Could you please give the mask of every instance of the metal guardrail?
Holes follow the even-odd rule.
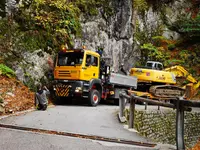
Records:
[[[120,96],[119,101],[119,108],[120,110],[118,115],[121,122],[125,122],[126,120],[124,112],[125,106],[125,99],[128,99],[130,102],[130,106],[129,125],[128,123],[129,128],[133,128],[134,126],[134,119],[135,105],[136,101],[143,102],[150,104],[158,105],[158,110],[160,106],[176,109],[176,145],[178,150],[185,150],[184,137],[184,112],[187,111],[192,111],[192,108],[190,107],[200,107],[200,101],[184,100],[186,99],[181,98],[177,98],[169,99],[174,102],[172,103],[168,103],[150,99],[139,97],[129,93],[130,95],[126,94],[129,92],[127,91],[121,91],[119,95]]]

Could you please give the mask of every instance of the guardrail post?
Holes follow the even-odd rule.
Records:
[[[180,99],[178,99],[176,105],[176,145],[178,150],[185,150],[184,137],[184,108]]]
[[[124,101],[124,98],[121,96],[120,95],[119,101],[120,113],[120,117],[123,117],[124,115],[124,103],[123,105]]]
[[[158,110],[160,110],[160,105],[158,105]],[[160,102],[160,98],[158,101]]]
[[[145,110],[147,110],[147,107],[148,103],[146,101],[145,103]]]
[[[135,105],[135,100],[132,96],[130,100],[130,109],[129,122],[129,128],[133,128],[134,126],[134,119]]]
[[[120,91],[119,98],[119,108],[120,110],[118,115],[120,122],[124,123],[125,121],[126,123],[126,119],[124,114],[125,104],[125,100],[121,92]]]

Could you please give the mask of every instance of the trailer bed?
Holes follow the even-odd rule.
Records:
[[[110,78],[110,83],[112,84],[116,84],[120,86],[127,86],[137,88],[137,77],[124,75],[115,73],[111,73]]]

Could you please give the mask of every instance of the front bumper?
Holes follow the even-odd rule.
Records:
[[[81,97],[82,96],[83,82],[84,81],[56,81],[54,84],[53,88],[55,92],[56,96],[61,97],[72,97],[77,96]]]

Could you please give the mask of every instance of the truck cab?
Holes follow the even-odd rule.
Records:
[[[63,100],[64,98],[66,102],[68,100],[66,99],[70,99],[73,97],[81,97],[89,99],[89,104],[93,106],[96,106],[99,102],[101,97],[102,89],[101,80],[99,79],[100,73],[100,55],[94,51],[82,49],[68,49],[68,50],[64,48],[63,50],[58,53],[54,70],[54,88],[55,94],[58,100],[62,98]]]

